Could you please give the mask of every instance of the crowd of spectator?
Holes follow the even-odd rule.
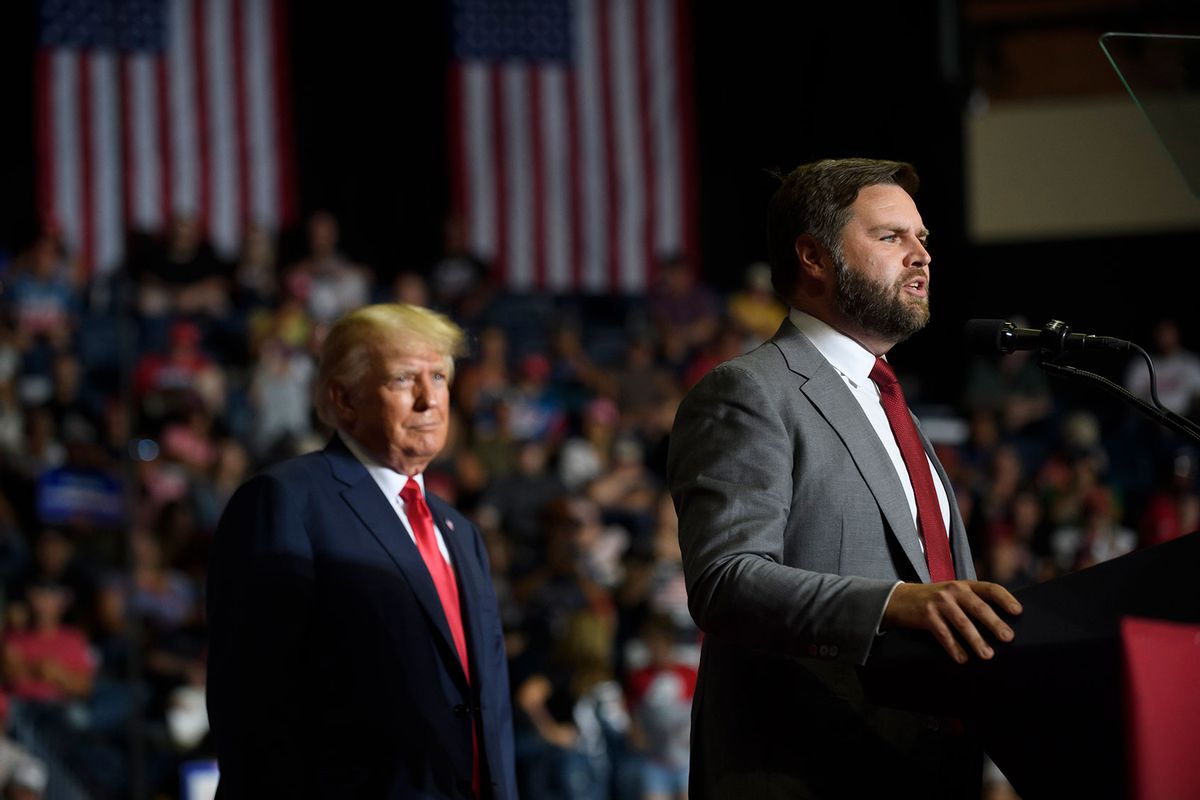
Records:
[[[701,638],[688,613],[674,510],[663,483],[668,434],[679,399],[710,367],[763,342],[786,316],[763,264],[747,267],[744,287],[726,297],[705,286],[686,259],[666,259],[647,297],[516,296],[502,292],[449,226],[445,258],[422,274],[404,272],[388,282],[341,252],[336,218],[320,212],[310,217],[303,256],[280,264],[272,233],[253,227],[233,264],[216,257],[193,219],[174,219],[164,240],[139,243],[124,270],[109,279],[87,278],[49,230],[0,268],[0,721],[0,791],[23,798],[43,796],[49,781],[70,781],[82,798],[128,797],[137,782],[154,796],[174,797],[183,763],[211,757],[204,703],[206,637],[203,592],[211,534],[231,492],[260,466],[325,444],[310,398],[318,342],[333,319],[366,302],[398,300],[442,309],[468,330],[473,350],[456,368],[451,442],[427,474],[427,486],[476,520],[487,541],[511,665],[521,793],[526,798],[682,798],[686,795],[689,715]],[[1017,588],[1200,528],[1195,452],[1131,414],[1100,415],[1062,400],[1026,353],[971,363],[955,408],[931,412],[928,424],[954,482],[983,577]],[[1200,360],[1183,349],[1178,329],[1165,321],[1158,332],[1160,391],[1180,413],[1193,412],[1200,394]],[[1128,385],[1145,393],[1140,371],[1132,370]]]

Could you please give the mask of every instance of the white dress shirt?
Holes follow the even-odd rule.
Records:
[[[917,504],[909,473],[881,402],[879,389],[869,376],[875,364],[875,355],[853,339],[841,333],[822,321],[804,312],[792,309],[789,315],[791,321],[812,343],[838,373],[862,408],[876,434],[888,455],[905,493],[915,526],[919,532]],[[927,458],[947,536],[950,529],[950,510],[945,488],[931,462]]]
[[[346,433],[339,431],[338,434],[351,452],[363,465],[380,489],[397,515],[415,545],[416,539],[400,494],[409,480],[415,480],[424,498],[423,475],[407,476],[377,462],[363,446]],[[454,566],[440,529],[435,520],[433,526],[439,550],[447,562]]]

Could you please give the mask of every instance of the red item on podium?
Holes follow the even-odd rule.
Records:
[[[1161,798],[1200,798],[1200,760],[1196,757],[1200,744],[1200,645],[1200,626],[1125,616],[1121,625],[1125,681],[1125,705],[1130,786],[1130,797],[1136,800],[1157,800]]]

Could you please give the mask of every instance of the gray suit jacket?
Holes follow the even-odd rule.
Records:
[[[786,319],[776,335],[761,347],[714,369],[685,398],[676,417],[668,461],[669,484],[679,513],[681,544],[692,614],[706,635],[693,711],[692,798],[848,797],[879,792],[953,797],[973,781],[978,749],[939,720],[876,707],[864,699],[855,668],[866,661],[892,585],[898,580],[929,582],[929,574],[903,488],[882,445],[842,378],[794,325]],[[975,577],[965,531],[946,473],[921,435],[951,503],[951,545],[958,577]]]

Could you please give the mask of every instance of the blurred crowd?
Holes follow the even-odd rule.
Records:
[[[668,435],[679,398],[712,366],[756,346],[773,333],[787,312],[771,291],[768,267],[751,264],[738,291],[723,295],[704,285],[685,258],[665,259],[644,298],[504,294],[450,224],[442,261],[388,280],[342,252],[336,218],[316,212],[296,257],[282,260],[272,233],[252,228],[233,263],[216,257],[193,220],[178,217],[162,240],[137,241],[125,269],[105,279],[88,279],[49,230],[0,267],[0,720],[0,789],[9,797],[124,798],[138,787],[154,796],[176,797],[183,764],[212,757],[204,703],[206,636],[203,593],[211,535],[227,498],[243,480],[267,463],[324,446],[329,434],[314,417],[310,392],[322,332],[343,313],[368,302],[399,301],[438,308],[467,329],[473,347],[456,369],[451,442],[426,475],[428,487],[477,521],[488,545],[511,661],[521,796],[528,798],[682,798],[686,795],[689,719],[701,638],[688,613],[673,506],[663,484]],[[954,481],[982,577],[1020,588],[1200,528],[1195,451],[1131,413],[1101,414],[1060,398],[1027,352],[969,363],[956,405],[925,403],[915,382],[909,394]],[[1178,413],[1192,414],[1200,397],[1200,359],[1184,349],[1177,325],[1165,319],[1154,333],[1160,396]],[[1132,363],[1126,384],[1145,396],[1145,367]]]

